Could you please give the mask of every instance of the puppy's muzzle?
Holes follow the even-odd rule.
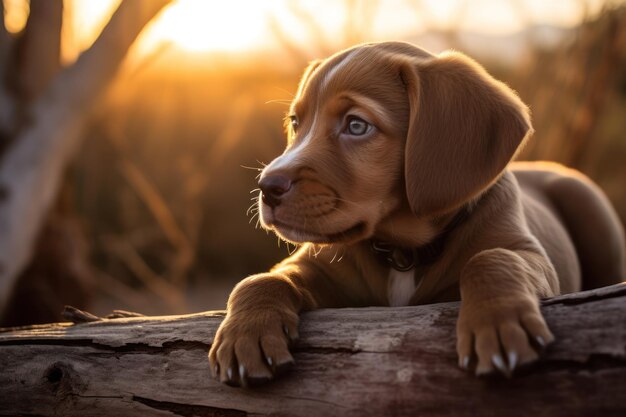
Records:
[[[262,201],[270,207],[274,208],[280,205],[283,197],[292,187],[292,180],[287,176],[280,174],[273,174],[275,175],[270,175],[263,178],[258,182],[262,193]]]

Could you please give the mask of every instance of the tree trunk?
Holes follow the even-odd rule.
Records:
[[[17,136],[8,141],[8,150],[2,155],[0,170],[0,314],[4,310],[17,278],[30,260],[37,236],[56,196],[64,170],[78,146],[81,131],[90,115],[90,110],[98,100],[108,83],[112,81],[128,49],[143,28],[170,0],[134,0],[122,2],[118,9],[91,48],[83,53],[75,64],[59,72],[44,90],[40,83],[41,79],[51,77],[55,70],[35,71],[24,82],[24,89],[34,96],[26,98],[34,100],[27,110],[27,120],[21,121]],[[37,13],[33,19],[45,19],[49,14],[39,12],[56,4],[48,1],[36,1]],[[41,49],[41,43],[29,40],[32,46],[26,50],[33,53]],[[30,52],[25,59],[24,65],[39,65]],[[0,106],[7,99],[0,85]],[[33,28],[26,27],[26,34],[37,34]],[[7,117],[0,117],[0,122]]]
[[[5,83],[7,75],[7,70],[6,65],[12,47],[13,39],[9,34],[5,26],[4,15],[4,3],[0,0],[0,16],[3,16],[0,20],[0,155],[2,154],[2,150],[6,145],[10,131],[12,127],[12,120],[14,116],[14,104]]]
[[[510,380],[496,376],[479,379],[458,369],[455,351],[455,326],[459,302],[400,308],[364,308],[319,310],[302,315],[301,338],[294,348],[296,365],[290,372],[266,386],[250,389],[229,388],[210,378],[207,355],[215,331],[223,318],[223,312],[210,312],[184,316],[144,317],[104,320],[75,325],[63,323],[0,331],[0,414],[85,416],[113,415],[136,416],[243,416],[248,415],[339,416],[622,416],[626,415],[626,284],[548,299],[543,302],[542,310],[556,338],[537,365],[520,371]]]
[[[14,60],[13,81],[14,96],[20,101],[19,105],[24,112],[28,112],[28,106],[42,94],[61,68],[61,37],[63,10],[63,0],[30,0],[30,11],[26,26],[18,39],[19,46],[14,49]]]

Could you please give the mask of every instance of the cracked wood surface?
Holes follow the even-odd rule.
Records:
[[[396,308],[368,308],[321,310],[302,314],[301,339],[294,348],[296,364],[291,372],[266,386],[252,389],[239,389],[222,385],[211,379],[206,356],[216,329],[223,318],[222,311],[182,316],[144,317],[105,320],[76,325],[61,323],[21,329],[5,329],[0,332],[0,415],[77,416],[119,415],[130,416],[231,416],[264,415],[321,416],[390,416],[417,415],[440,416],[527,416],[596,416],[626,415],[626,284],[558,297],[543,301],[542,310],[557,339],[536,366],[518,373],[511,381],[498,377],[478,379],[459,370],[456,365],[454,329],[459,303]]]

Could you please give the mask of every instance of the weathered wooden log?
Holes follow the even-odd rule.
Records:
[[[399,308],[363,308],[320,310],[303,314],[299,341],[294,348],[296,365],[290,372],[266,386],[248,389],[232,388],[211,380],[206,356],[216,329],[224,316],[222,312],[210,312],[184,316],[144,317],[104,320],[76,325],[61,323],[18,329],[5,329],[0,332],[0,415],[77,416],[119,415],[130,416],[234,416],[257,415],[324,416],[609,416],[626,415],[626,283],[610,287],[544,300],[542,309],[557,340],[535,366],[518,373],[511,379],[496,376],[479,379],[458,369],[455,351],[454,332],[459,303],[451,303]]]

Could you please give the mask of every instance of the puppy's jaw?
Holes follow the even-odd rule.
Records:
[[[290,243],[299,244],[308,242],[322,245],[326,244],[343,243],[347,244],[360,241],[364,239],[367,232],[367,226],[364,222],[359,222],[348,229],[339,232],[321,235],[315,234],[308,231],[302,230],[278,223],[274,223],[271,229],[282,239]]]
[[[287,204],[273,208],[264,203],[259,196],[260,220],[262,227],[275,233],[282,239],[291,243],[298,244],[307,242],[321,244],[343,243],[347,244],[357,242],[373,236],[374,225],[368,221],[366,216],[355,215],[346,217],[342,211],[333,211],[325,216],[315,217],[308,217],[301,212],[295,210]]]

